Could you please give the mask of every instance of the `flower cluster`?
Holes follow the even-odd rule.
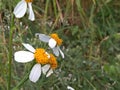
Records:
[[[30,73],[29,78],[32,82],[37,82],[41,75],[42,72],[47,77],[48,77],[52,74],[54,69],[57,68],[58,64],[56,58],[53,54],[49,54],[46,50],[45,52],[45,49],[41,48],[34,49],[33,46],[29,45],[31,44],[22,43],[22,45],[29,51],[19,51],[15,52],[14,57],[15,61],[22,63],[25,63],[35,60],[36,64],[33,67]],[[59,46],[60,45],[62,44],[62,39],[59,38],[57,34],[52,34],[49,36],[48,36],[44,34],[37,34],[39,33],[35,34],[38,35],[40,40],[46,42],[48,42],[49,47],[52,48],[53,52],[56,56],[59,56],[59,51],[62,56],[64,59],[64,55]]]
[[[52,54],[47,52],[45,49],[41,48],[34,49],[31,45],[26,43],[22,43],[22,44],[27,50],[28,51],[20,50],[22,51],[18,51],[14,53],[14,57],[15,61],[16,61],[20,63],[26,63],[34,60],[36,63],[31,70],[29,77],[29,79],[33,82],[37,82],[40,77],[42,73],[47,77],[49,77],[53,72],[56,67],[57,69],[58,64],[56,58],[55,56],[56,56],[57,56],[58,58],[59,54],[64,58],[64,54],[60,48],[61,43],[62,45],[63,40],[59,38],[59,36],[55,33],[54,33],[50,35],[49,36],[44,34],[39,33],[35,34],[39,37],[40,41],[42,41],[49,44],[48,45],[52,50],[53,52],[54,53]],[[21,0],[14,9],[14,11],[13,12],[16,18],[22,18],[28,10],[29,17],[29,20],[33,21],[35,20],[35,16],[32,8],[32,4],[33,0]],[[55,54],[55,55],[54,57],[54,55],[52,55]]]

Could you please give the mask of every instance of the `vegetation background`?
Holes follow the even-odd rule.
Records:
[[[7,90],[8,77],[9,67],[9,61],[8,63],[9,55],[8,57],[9,51],[9,44],[8,46],[9,41],[11,24],[13,24],[13,28],[14,30],[12,38],[12,48],[13,52],[12,57],[14,52],[25,48],[20,43],[24,42],[28,43],[36,47],[40,46],[45,47],[45,45],[38,41],[36,37],[35,38],[35,33],[42,33],[47,34],[54,33],[58,33],[63,40],[63,44],[61,47],[65,55],[64,59],[60,58],[58,59],[59,65],[54,74],[47,78],[42,77],[37,83],[33,83],[28,80],[17,89],[20,90],[67,90],[67,86],[71,86],[76,90],[120,90],[120,0],[33,0],[33,8],[35,13],[36,19],[33,23],[28,18],[27,13],[22,19],[16,19],[13,14],[14,8],[20,0],[0,0],[0,90]],[[11,74],[12,79],[11,84],[11,89],[15,87],[30,69],[31,63],[25,64],[16,63],[13,59],[12,61]],[[14,20],[10,19],[14,16]]]

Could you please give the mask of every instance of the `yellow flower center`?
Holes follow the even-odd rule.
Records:
[[[57,68],[57,64],[58,65],[55,57],[53,56],[55,55],[50,54],[49,62],[48,62],[51,66],[52,70],[53,69]]]
[[[57,42],[57,45],[61,45],[63,41],[63,40],[59,38],[57,34],[56,35],[55,33],[50,35],[51,37],[52,38]]]
[[[25,0],[27,3],[32,2],[34,1],[32,0]]]
[[[37,63],[43,64],[47,64],[49,59],[48,55],[45,51],[44,49],[40,48],[36,49],[36,50],[34,54],[34,58],[35,57]]]

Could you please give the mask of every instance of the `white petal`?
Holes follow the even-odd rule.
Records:
[[[54,48],[56,46],[57,42],[53,39],[52,38],[50,39],[48,44],[50,48]]]
[[[37,82],[41,75],[41,65],[39,64],[35,64],[32,69],[30,73],[29,78],[32,82]]]
[[[36,36],[39,36],[39,39],[44,42],[49,42],[50,38],[51,37],[44,34],[42,34],[36,33]]]
[[[50,69],[47,74],[46,77],[48,77],[54,72],[52,71],[54,70]]]
[[[58,46],[57,46],[62,57],[63,58],[64,58],[64,54]]]
[[[70,90],[76,90],[70,86],[67,86],[67,89]]]
[[[32,8],[32,3],[28,3],[29,11],[29,18],[32,22],[33,21],[35,20],[35,16]]]
[[[30,52],[26,51],[17,51],[19,52],[15,52],[14,57],[15,61],[23,63],[29,62],[33,60],[34,58],[34,54]]]
[[[52,49],[54,54],[57,56],[59,56],[59,49],[56,47]]]
[[[15,8],[13,12],[17,18],[20,18],[24,16],[26,12],[27,8],[27,2],[26,4],[25,0],[23,0],[19,2]]]
[[[42,69],[43,74],[46,75],[46,72],[49,70],[50,66],[51,65],[47,64],[43,66]]]
[[[22,43],[25,48],[30,51],[34,53],[35,51],[35,49],[29,44]]]

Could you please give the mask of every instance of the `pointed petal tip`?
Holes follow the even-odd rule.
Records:
[[[73,87],[69,86],[67,86],[67,89],[70,90],[75,90]]]
[[[32,45],[26,43],[22,43],[23,46],[28,50],[34,53],[35,51],[35,50],[32,46]]]
[[[32,2],[28,3],[29,11],[29,18],[28,19],[32,21],[36,20],[35,19],[35,17],[32,7],[32,3],[30,3]]]
[[[54,72],[52,71],[54,70],[50,69],[47,74],[46,77],[48,77]]]
[[[58,49],[63,59],[65,57],[64,54],[60,48],[60,47],[57,46]]]

